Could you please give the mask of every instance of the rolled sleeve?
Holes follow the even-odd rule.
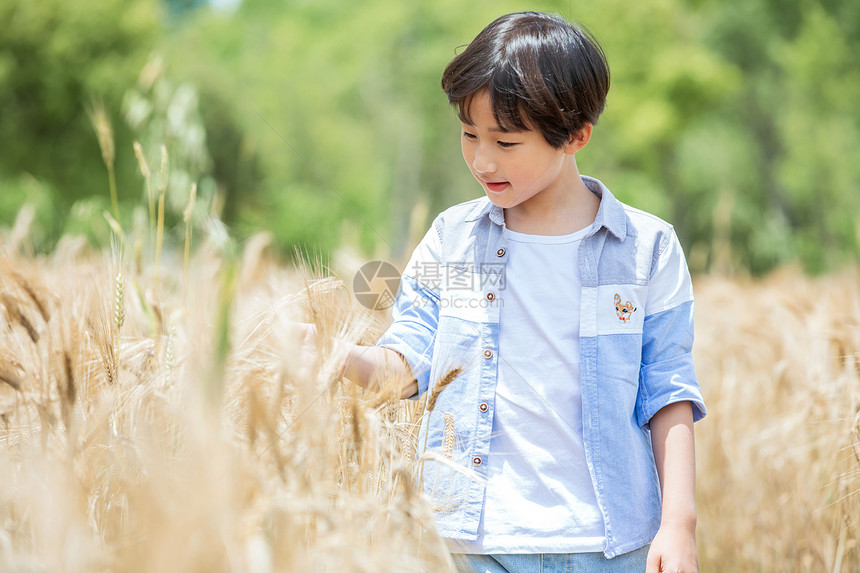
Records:
[[[377,346],[388,348],[397,352],[404,357],[417,381],[419,390],[418,396],[426,392],[429,386],[433,350],[438,326],[440,299],[438,287],[434,287],[431,279],[435,271],[439,269],[441,244],[441,221],[437,218],[413,253],[407,266],[407,271],[402,275],[393,310],[393,322],[377,343]]]
[[[643,428],[647,427],[652,416],[666,405],[687,400],[693,405],[693,421],[701,420],[707,413],[693,365],[692,352],[694,325],[694,306],[691,280],[682,249],[675,233],[671,231],[665,237],[652,270],[643,328],[642,347],[642,359],[636,409],[638,423]]]
[[[643,333],[642,364],[640,369],[639,392],[637,399],[637,414],[638,422],[641,427],[647,427],[651,417],[668,404],[689,400],[693,406],[693,417],[695,422],[706,416],[706,410],[695,372],[691,353],[693,338],[693,301],[689,301],[673,308],[651,316],[646,316]]]
[[[427,391],[429,384],[432,355],[438,321],[439,298],[437,294],[422,288],[418,282],[412,277],[404,275],[401,279],[393,314],[394,320],[378,342],[377,346],[388,348],[401,354],[409,365],[417,381],[420,395]]]

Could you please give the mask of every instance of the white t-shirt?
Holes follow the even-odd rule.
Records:
[[[487,465],[486,503],[481,518],[476,542],[459,542],[456,551],[475,553],[566,553],[602,551],[605,533],[603,522],[586,464],[582,435],[582,416],[579,345],[580,303],[581,282],[577,263],[578,249],[587,228],[572,234],[557,236],[528,235],[507,230],[508,250],[504,289],[499,291],[501,299],[498,380],[495,399],[493,431]]]

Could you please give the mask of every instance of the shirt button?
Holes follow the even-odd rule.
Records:
[[[504,248],[499,248],[496,253],[498,257],[503,257],[506,251]]]
[[[492,358],[493,354],[492,350],[488,349],[486,349],[483,353],[484,357],[487,359],[488,359]]]
[[[483,412],[487,412],[489,408],[487,403],[481,403],[479,407],[480,411]]]
[[[495,299],[495,295],[493,292],[489,292],[488,294],[487,292],[486,298],[488,301],[492,301]]]
[[[473,460],[472,459],[474,465],[479,466],[482,464],[482,459],[479,457],[474,457]]]

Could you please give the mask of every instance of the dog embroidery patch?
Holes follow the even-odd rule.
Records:
[[[629,301],[627,301],[622,304],[620,295],[617,292],[614,296],[615,309],[619,320],[626,323],[632,316],[632,314],[638,309]]]

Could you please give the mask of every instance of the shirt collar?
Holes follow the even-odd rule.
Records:
[[[597,179],[585,176],[581,176],[583,182],[589,190],[601,199],[600,205],[592,227],[595,232],[604,226],[620,240],[624,240],[626,236],[627,218],[622,204],[616,199],[605,185]],[[465,218],[466,222],[473,222],[488,214],[491,221],[499,225],[504,225],[504,216],[503,209],[490,202],[488,198],[482,197],[471,210]]]
[[[591,192],[598,196],[601,200],[592,228],[595,232],[601,228],[606,227],[608,231],[622,241],[626,238],[627,226],[627,216],[624,207],[614,196],[604,184],[597,179],[585,176],[581,176],[583,182]]]
[[[504,216],[503,209],[491,203],[486,196],[479,199],[474,207],[469,212],[465,218],[465,222],[473,222],[486,215],[489,215],[491,221],[499,225],[503,225],[504,221]]]

